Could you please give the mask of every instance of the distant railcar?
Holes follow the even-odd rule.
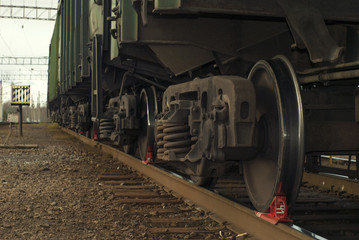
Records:
[[[295,201],[300,184],[306,155],[311,156],[307,161],[320,154],[359,150],[359,102],[358,91],[359,69],[359,2],[355,0],[316,0],[310,1],[294,0],[221,0],[111,0],[82,0],[77,1],[61,0],[59,4],[58,13],[50,48],[48,103],[53,120],[93,138],[111,140],[128,153],[136,154],[143,160],[148,153],[154,153],[155,162],[167,162],[189,177],[198,185],[210,185],[229,170],[236,168],[246,183],[248,194],[255,208],[266,212],[276,194],[285,194],[290,207]]]

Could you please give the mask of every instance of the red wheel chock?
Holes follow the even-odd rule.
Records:
[[[93,140],[96,141],[98,141],[98,135],[97,130],[94,130],[93,136]]]
[[[288,212],[288,208],[285,196],[275,196],[270,206],[270,212],[268,213],[256,212],[256,216],[261,218],[275,225],[279,222],[293,222],[293,220],[289,219],[287,216]]]
[[[153,155],[152,147],[150,146],[148,146],[145,158],[143,161],[143,162],[146,166],[148,164],[152,164],[154,163],[153,159],[154,161],[154,153]]]

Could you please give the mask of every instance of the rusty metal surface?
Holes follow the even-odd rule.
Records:
[[[244,229],[249,234],[257,239],[264,239],[268,240],[273,239],[284,239],[288,240],[293,239],[312,239],[311,237],[292,228],[283,224],[273,225],[255,216],[255,212],[223,197],[203,188],[198,187],[184,180],[150,165],[145,165],[139,160],[116,149],[92,140],[78,134],[70,130],[63,128],[63,131],[77,138],[88,145],[98,148],[103,152],[111,155],[118,160],[132,168],[138,172],[147,176],[163,187],[171,189],[175,195],[179,195],[195,204],[205,210],[214,214],[216,218],[221,219],[225,222],[229,223],[231,228],[234,230]]]

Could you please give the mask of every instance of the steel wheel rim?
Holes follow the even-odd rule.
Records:
[[[280,192],[286,195],[289,208],[293,205],[298,194],[302,176],[304,157],[304,128],[302,107],[299,89],[294,71],[289,62],[285,57],[279,56],[272,60],[266,61],[259,61],[251,70],[249,77],[255,87],[257,98],[257,106],[256,115],[258,123],[258,129],[260,141],[258,154],[254,159],[243,162],[244,176],[248,194],[255,208],[260,211],[267,211],[274,196]]]
[[[155,113],[157,106],[155,99],[155,92],[153,88],[146,89],[142,89],[140,96],[140,120],[141,132],[139,136],[137,141],[138,145],[140,159],[144,161],[146,154],[148,147],[151,147],[153,152],[154,135]]]

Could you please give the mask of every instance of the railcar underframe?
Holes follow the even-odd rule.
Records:
[[[237,168],[245,180],[250,198],[255,208],[261,211],[267,211],[273,197],[279,193],[286,195],[290,207],[295,201],[300,184],[306,155],[310,155],[309,162],[317,152],[359,152],[359,142],[357,138],[359,131],[359,93],[358,89],[359,71],[359,2],[354,0],[337,1],[331,0],[299,1],[283,0],[245,0],[241,1],[223,0],[165,0],[77,1],[73,2],[62,0],[59,7],[60,28],[59,95],[48,104],[54,119],[91,137],[109,140],[123,148],[125,152],[138,155],[143,161],[149,153],[154,154],[155,162],[168,162],[200,185],[213,184],[218,177],[225,175],[229,169]],[[101,13],[99,18],[93,11],[97,10]],[[90,8],[88,16],[83,8]]]

